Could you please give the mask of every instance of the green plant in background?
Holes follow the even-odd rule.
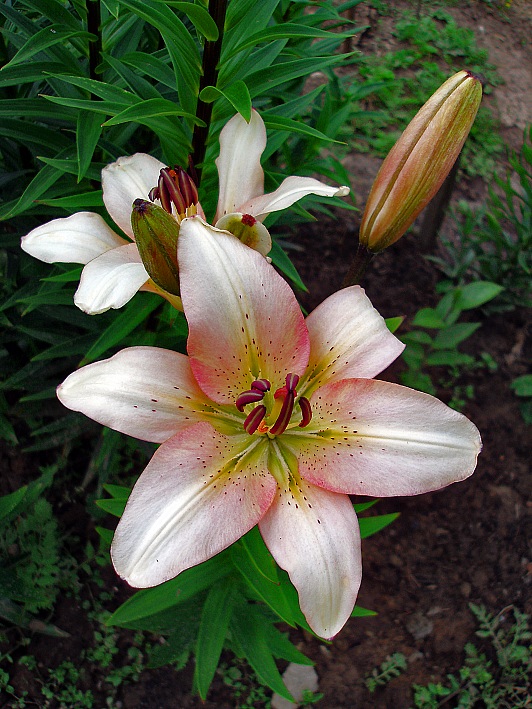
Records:
[[[427,367],[444,367],[450,380],[446,381],[445,386],[449,388],[454,387],[462,369],[483,366],[496,369],[496,363],[486,354],[479,359],[458,350],[458,346],[465,341],[481,326],[481,322],[458,322],[463,312],[476,309],[495,298],[503,291],[502,287],[494,283],[483,281],[479,281],[462,287],[457,287],[450,290],[443,296],[435,308],[422,308],[412,319],[412,329],[401,337],[406,346],[402,356],[408,370],[400,374],[402,383],[434,395],[439,382],[435,382]],[[454,400],[455,406],[461,402]],[[427,330],[436,332],[431,335]]]
[[[475,635],[490,641],[490,650],[495,659],[490,659],[472,643],[465,645],[466,661],[457,674],[446,676],[450,684],[430,684],[425,687],[414,685],[414,704],[417,709],[437,709],[442,706],[452,706],[466,709],[481,706],[491,709],[524,709],[530,706],[532,699],[529,681],[532,658],[530,642],[532,635],[528,628],[528,616],[510,605],[495,615],[489,614],[483,606],[469,605],[479,624],[479,629]],[[453,700],[453,704],[449,705],[449,700]]]
[[[397,652],[387,657],[383,663],[379,667],[372,670],[371,675],[365,678],[364,682],[370,693],[374,693],[377,688],[385,685],[394,678],[400,675],[402,671],[406,670],[407,666],[407,660],[403,653]]]
[[[492,87],[502,82],[489,62],[487,52],[477,47],[474,34],[470,29],[459,27],[451,15],[441,9],[423,8],[423,14],[419,17],[408,11],[398,11],[394,33],[401,45],[399,49],[380,56],[359,56],[357,60],[359,75],[366,80],[381,82],[381,88],[376,87],[375,96],[370,99],[369,109],[363,121],[355,123],[355,140],[351,142],[356,150],[373,152],[383,157],[391,148],[426,96],[434,92],[448,75],[450,67],[466,68],[482,76],[485,82],[484,92],[489,93]],[[464,149],[461,169],[469,176],[479,175],[487,179],[491,177],[503,148],[496,121],[487,107],[481,107]]]
[[[511,382],[510,386],[514,393],[522,400],[520,403],[520,408],[523,419],[528,424],[532,424],[532,375],[527,374],[516,378]]]
[[[477,280],[489,280],[502,286],[504,290],[493,304],[487,305],[488,312],[507,310],[520,306],[531,307],[532,300],[532,126],[528,127],[520,153],[512,152],[509,159],[510,169],[504,179],[494,175],[495,186],[490,185],[487,203],[481,208],[474,209],[465,203],[459,203],[455,217],[459,235],[457,239],[441,237],[444,255],[440,257],[427,257],[435,262],[449,280],[441,285],[442,290]]]

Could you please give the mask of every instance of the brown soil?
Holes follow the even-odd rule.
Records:
[[[406,709],[412,705],[411,685],[441,680],[462,666],[464,643],[475,640],[475,624],[467,603],[483,604],[493,613],[511,604],[531,614],[532,557],[526,535],[531,509],[527,457],[527,431],[508,383],[525,372],[528,313],[520,310],[490,318],[468,343],[473,353],[488,352],[499,365],[495,374],[483,368],[470,373],[461,383],[474,384],[475,396],[464,411],[479,427],[485,444],[477,470],[471,479],[439,492],[415,498],[384,500],[378,504],[378,513],[398,511],[402,514],[390,528],[363,542],[364,577],[358,603],[379,612],[377,617],[351,620],[330,646],[303,635],[294,636],[301,649],[316,661],[320,691],[326,695],[316,706],[328,709],[376,707]],[[532,66],[530,47],[522,43],[530,38],[530,4],[514,1],[505,18],[482,1],[448,9],[467,26],[472,26],[508,84],[495,92],[504,108],[504,138],[520,143],[524,122],[532,120],[530,98],[532,77],[525,68]],[[368,294],[383,316],[405,315],[408,319],[420,308],[435,303],[434,287],[439,275],[417,250],[415,237],[409,235],[372,262],[364,282]],[[335,222],[316,222],[295,233],[291,255],[311,293],[300,298],[308,311],[340,287],[356,242],[357,217],[342,216]],[[58,639],[36,634],[25,653],[33,653],[41,663],[34,673],[23,667],[6,666],[17,694],[28,691],[27,706],[41,706],[40,679],[46,676],[45,669],[67,659],[78,665],[81,650],[93,644],[94,630],[77,600],[62,598],[49,621],[70,633],[70,638]],[[190,695],[192,667],[178,673],[170,668],[143,671],[138,682],[120,686],[117,698],[122,709],[224,709],[238,706],[218,676],[205,703]],[[408,670],[371,696],[361,680],[393,652],[402,652],[408,659]],[[2,459],[12,490],[36,477],[38,460],[7,452]],[[88,536],[94,541],[94,523],[81,505],[62,508],[63,524],[81,538],[80,556]],[[358,204],[362,204],[379,163],[356,155],[346,160],[355,178]],[[84,667],[85,687],[93,692],[97,709],[106,707],[105,669],[88,664]],[[113,597],[109,608],[115,608],[124,597],[125,590],[109,570],[103,573]],[[133,636],[124,630],[120,642],[124,653]],[[385,374],[387,379],[397,380],[400,363]],[[458,196],[471,197],[472,186],[462,185]],[[0,707],[16,706],[11,699],[2,696]],[[81,594],[85,599],[97,591],[87,587]],[[519,79],[519,97],[514,95]]]

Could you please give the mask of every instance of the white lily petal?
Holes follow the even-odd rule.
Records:
[[[154,157],[141,153],[126,157],[121,157],[115,162],[105,167],[102,171],[103,200],[108,212],[118,226],[133,239],[134,237],[131,225],[132,204],[137,198],[148,199],[148,192],[157,185],[160,171],[165,165]]]
[[[359,526],[352,504],[347,496],[320,489],[301,481],[297,486],[279,493],[273,504],[259,524],[260,530],[266,544],[279,566],[287,571],[298,592],[301,609],[311,628],[321,637],[330,638],[337,634],[349,618],[355,603],[361,581],[362,569]]]
[[[312,391],[332,379],[357,378],[371,378],[380,373],[396,359],[404,349],[404,345],[388,329],[384,320],[359,286],[353,286],[334,293],[317,307],[306,319],[311,345],[311,352],[305,382],[300,385],[301,393],[308,397],[309,392],[303,389],[309,385]]]
[[[298,456],[300,475],[315,485],[339,492],[380,497],[414,495],[435,490],[465,479],[474,471],[481,444],[479,431],[468,419],[430,395],[395,384],[376,380],[348,379],[327,384],[316,391],[310,399],[313,415],[311,423],[304,429],[293,429],[285,433],[282,438]]]
[[[72,410],[81,412],[103,425],[142,440],[161,443],[192,423],[200,421],[212,411],[212,407],[198,386],[191,372],[188,357],[182,354],[164,349],[151,347],[130,347],[119,352],[111,358],[88,365],[74,372],[58,387],[57,396],[64,405]]]
[[[214,221],[215,223],[225,214],[236,212],[250,213],[249,210],[241,210],[238,206],[257,195],[262,195],[264,190],[264,175],[260,162],[260,158],[266,146],[266,131],[263,120],[256,111],[252,110],[251,118],[248,124],[240,114],[235,115],[224,127],[220,134],[220,154],[216,161],[219,177],[219,195],[218,204]]]
[[[110,250],[88,263],[83,270],[78,288],[74,297],[74,302],[80,309],[89,314],[97,314],[112,308],[119,308],[129,301],[140,288],[149,278],[140,257],[136,244],[130,243],[123,246]]]
[[[109,250],[129,243],[113,232],[99,214],[88,212],[79,212],[68,217],[56,219],[34,229],[21,239],[21,246],[24,251],[46,263],[52,263],[56,262],[85,264]]]
[[[238,211],[250,214],[262,221],[270,212],[281,210],[288,207],[305,196],[311,194],[327,197],[346,196],[350,190],[345,186],[339,187],[327,185],[313,178],[307,177],[291,176],[284,179],[280,186],[273,193],[256,196],[239,205]]]
[[[226,548],[257,524],[271,504],[277,484],[266,468],[267,445],[260,445],[249,454],[242,454],[250,438],[223,436],[206,423],[198,423],[184,430],[163,444],[156,452],[134,488],[115,534],[111,551],[113,563],[118,573],[134,587],[151,587],[174,577],[184,570],[208,559]]]

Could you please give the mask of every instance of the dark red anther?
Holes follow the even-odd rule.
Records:
[[[168,167],[163,168],[160,172],[157,186],[151,189],[148,195],[151,201],[160,199],[162,207],[169,213],[172,213],[172,205],[174,205],[178,214],[183,216],[186,212],[186,209],[198,202],[198,194],[196,186],[192,178],[180,167],[176,166],[175,169]]]
[[[289,373],[286,377],[286,386],[287,390],[294,393],[296,392],[296,388],[299,381],[300,377],[296,374]]]
[[[264,396],[264,392],[257,390],[250,390],[244,392],[237,398],[236,402],[236,406],[239,411],[243,412],[245,406],[251,403],[255,403],[262,400]]]
[[[255,380],[251,385],[251,389],[260,391],[265,393],[265,392],[269,391],[271,386],[270,382],[266,379],[261,379],[259,380]]]
[[[243,425],[244,429],[248,434],[252,435],[257,429],[264,418],[266,413],[266,406],[262,405],[259,405],[252,410],[246,418]]]
[[[300,423],[299,422],[299,427],[306,427],[310,422],[312,418],[312,411],[311,406],[309,400],[305,397],[300,397],[298,402],[301,409],[302,415],[302,419]]]
[[[273,435],[279,435],[285,431],[290,421],[294,406],[295,394],[293,390],[287,390],[278,418],[270,429],[270,433]]]
[[[172,210],[172,202],[176,207],[177,213],[180,214],[184,213],[186,208],[185,202],[179,188],[176,172],[170,168],[165,168],[161,170],[159,180],[159,190],[161,202],[164,209],[170,213]]]
[[[192,206],[198,202],[198,192],[194,182],[183,168],[176,166],[175,171],[177,178],[179,189],[184,199],[186,207]]]

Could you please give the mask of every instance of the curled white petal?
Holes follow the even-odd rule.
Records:
[[[68,217],[56,219],[34,229],[21,239],[21,245],[22,249],[36,258],[47,263],[52,263],[56,262],[85,264],[109,250],[127,244],[125,240],[113,232],[99,214],[88,212],[79,212]]]
[[[105,253],[88,263],[83,270],[79,286],[74,297],[74,302],[80,309],[89,314],[98,314],[110,309],[115,309],[124,306],[149,278],[140,257],[136,244],[130,243]]]
[[[291,176],[286,178],[274,192],[254,197],[239,206],[238,210],[243,213],[249,213],[258,219],[262,220],[271,212],[285,209],[305,196],[311,194],[328,197],[335,197],[346,196],[349,192],[349,188],[345,186],[340,187],[327,185],[316,179],[308,177]]]

